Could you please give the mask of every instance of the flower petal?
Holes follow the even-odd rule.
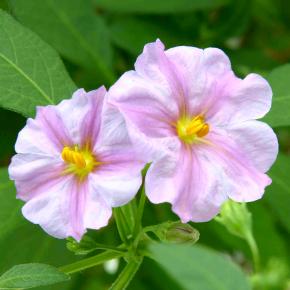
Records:
[[[30,221],[35,224],[39,224],[47,233],[57,238],[65,238],[71,236],[79,240],[84,233],[84,229],[80,230],[76,233],[73,229],[71,219],[70,198],[71,190],[73,189],[74,181],[70,178],[66,178],[47,189],[41,194],[30,200],[25,204],[22,210],[24,217]]]
[[[186,94],[187,112],[193,114],[200,114],[210,99],[215,98],[214,103],[221,96],[217,94],[213,94],[213,86],[217,91],[217,80],[222,84],[221,79],[226,79],[228,75],[232,75],[231,66],[229,59],[222,50],[215,48],[200,49],[193,47],[179,46],[167,50],[165,53],[169,60],[177,68],[180,78],[184,79],[184,85]]]
[[[90,187],[90,189],[88,193],[86,207],[84,211],[84,227],[88,229],[94,229],[96,230],[106,226],[107,225],[112,214],[112,210],[110,206],[108,206],[106,202],[95,192],[93,187]]]
[[[109,102],[117,107],[123,114],[127,121],[133,122],[138,129],[139,130],[149,136],[154,137],[163,137],[167,135],[173,135],[172,124],[178,115],[178,109],[174,101],[167,102],[172,98],[168,97],[168,92],[158,85],[153,83],[149,80],[143,78],[135,72],[131,71],[124,74],[112,87],[109,91]]]
[[[257,159],[251,160],[249,156],[244,152],[242,148],[240,150],[240,144],[237,144],[226,135],[219,132],[220,133],[212,133],[210,140],[213,145],[209,146],[208,148],[204,148],[209,159],[220,165],[220,170],[223,170],[226,176],[223,181],[228,184],[227,187],[228,188],[227,195],[232,199],[239,202],[247,202],[254,201],[261,198],[264,193],[265,187],[271,184],[271,179],[265,174],[256,168],[255,163],[258,164]]]
[[[39,194],[48,189],[60,179],[63,168],[63,165],[60,157],[40,155],[36,154],[16,154],[12,159],[11,163],[9,167],[9,174],[11,179],[15,180],[15,184],[17,189],[17,197],[23,200],[27,200]]]
[[[96,144],[100,129],[101,123],[102,114],[104,99],[105,94],[106,96],[106,90],[104,86],[96,90],[91,91],[86,94],[87,101],[89,105],[90,109],[89,110],[80,124],[80,129],[79,127],[80,135],[80,144],[84,146],[89,142],[92,147]]]
[[[60,115],[57,111],[54,106],[48,106],[46,107],[37,107],[37,113],[35,119],[28,119],[26,126],[21,130],[19,134],[16,142],[15,149],[17,153],[31,153],[45,155],[59,155],[64,145],[69,145],[72,143],[67,130],[64,124]]]
[[[82,140],[82,133],[81,128],[83,121],[88,113],[89,113],[91,108],[91,104],[88,100],[87,94],[84,89],[79,89],[73,94],[72,98],[67,100],[63,100],[61,103],[56,106],[56,110],[58,111],[62,118],[63,122],[69,133],[72,140],[72,145],[76,144],[80,145]]]
[[[167,201],[173,204],[172,208],[175,213],[180,217],[183,222],[193,221],[198,222],[207,221],[214,217],[218,212],[220,206],[226,197],[223,191],[223,185],[220,181],[222,172],[218,171],[206,158],[187,148],[183,148],[174,159],[173,155],[168,159],[158,160],[148,172],[146,179],[146,191],[149,199],[154,203],[158,203]]]
[[[73,177],[69,176],[63,178],[53,185],[46,189],[40,194],[26,202],[22,210],[24,217],[33,223],[38,224],[49,234],[57,238],[66,238],[70,236],[79,241],[86,231],[86,228],[98,229],[107,225],[108,222],[111,215],[111,208],[96,194],[88,181],[81,183],[77,182]]]
[[[279,147],[277,137],[272,128],[265,123],[258,121],[247,121],[228,127],[227,133],[235,142],[244,153],[252,162],[257,169],[262,172],[267,172],[275,161],[277,157]]]
[[[142,181],[141,174],[137,171],[128,173],[124,169],[124,174],[112,172],[112,174],[108,174],[108,172],[103,172],[100,170],[91,175],[90,181],[95,191],[106,203],[112,207],[118,207],[123,205],[129,202],[137,193],[141,185]]]
[[[228,85],[224,89],[222,93],[223,102],[218,106],[213,106],[212,121],[215,124],[225,127],[229,124],[236,124],[244,121],[262,118],[271,108],[272,98],[272,92],[271,88],[266,80],[257,74],[250,74],[242,80],[234,77],[228,79]]]

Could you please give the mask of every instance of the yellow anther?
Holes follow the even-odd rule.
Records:
[[[84,179],[87,175],[95,169],[95,167],[101,164],[101,162],[97,162],[94,155],[88,150],[87,149],[81,150],[80,150],[78,146],[71,147],[65,146],[62,151],[61,156],[63,160],[67,163],[67,165],[64,171],[64,174],[74,174],[79,177],[80,180]]]
[[[196,141],[197,137],[200,138],[206,136],[209,132],[210,129],[209,124],[205,123],[204,117],[200,115],[198,115],[191,119],[192,118],[185,117],[181,118],[177,123],[176,127],[177,129],[177,133],[180,139],[186,143],[190,143],[190,144]]]
[[[69,163],[75,164],[78,168],[85,168],[86,166],[86,162],[84,157],[82,153],[77,150],[79,149],[73,148],[75,149],[70,149],[72,148],[65,146],[62,152],[62,156],[63,160]]]

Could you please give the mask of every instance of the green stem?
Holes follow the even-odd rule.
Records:
[[[134,199],[127,204],[121,207],[121,210],[128,226],[130,229],[130,234],[132,234],[135,227],[137,210],[136,199]]]
[[[118,277],[112,285],[110,289],[111,290],[122,290],[126,289],[129,284],[135,275],[143,261],[143,257],[135,257],[134,259],[130,260]]]
[[[122,241],[127,245],[129,244],[128,239],[129,241],[131,234],[132,236],[131,231],[129,225],[128,225],[121,208],[114,208],[113,210],[114,216],[119,234]]]
[[[256,241],[255,240],[252,233],[248,233],[245,237],[250,249],[252,254],[253,260],[255,271],[257,273],[259,272],[260,268],[260,257],[259,252]]]
[[[126,252],[126,249],[123,248],[121,244],[119,247],[109,246],[101,244],[96,243],[95,246],[95,250],[99,249],[104,250],[109,250],[117,252],[122,252],[120,253]]]
[[[124,256],[125,253],[122,253],[114,251],[109,251],[109,250],[102,253],[92,257],[84,259],[74,263],[60,267],[59,270],[67,274],[70,274],[78,272],[98,265],[103,263],[109,260],[117,258]]]
[[[144,207],[146,202],[145,187],[143,183],[141,190],[141,194],[139,203],[138,207],[136,220],[134,229],[133,236],[136,237],[141,230],[142,228],[142,220],[144,209]]]

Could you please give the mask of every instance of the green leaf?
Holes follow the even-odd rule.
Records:
[[[271,169],[270,174],[272,179],[272,183],[267,189],[266,193],[265,198],[268,204],[276,214],[279,219],[286,229],[290,232],[290,188],[289,183],[290,161],[290,157],[280,153],[277,160]]]
[[[0,106],[13,110],[28,116],[33,116],[36,105],[41,105],[54,104],[65,98],[70,97],[72,92],[75,88],[56,52],[36,35],[16,22],[11,16],[0,10]]]
[[[268,79],[273,91],[273,102],[272,107],[270,111],[263,120],[268,123],[273,127],[284,126],[290,126],[290,117],[289,119],[290,113],[290,64],[286,64],[275,69],[269,74]]]
[[[159,38],[165,43],[167,47],[182,45],[188,44],[188,41],[183,37],[178,34],[178,32],[174,31],[174,27],[170,27],[168,30],[168,22],[164,26],[160,23],[149,22],[138,18],[125,16],[127,17],[119,17],[114,19],[110,27],[110,31],[112,39],[116,45],[124,49],[133,55],[137,55],[141,53],[143,48],[146,43],[152,42]]]
[[[174,13],[186,12],[205,9],[210,9],[218,7],[225,4],[230,1],[224,0],[169,0],[165,1],[147,0],[148,1],[140,0],[94,0],[98,7],[110,11],[126,13]]]
[[[21,212],[20,210],[21,206],[21,202],[18,200],[16,200],[16,194],[15,187],[12,181],[9,180],[7,169],[0,169],[0,239],[1,239],[14,230],[21,224],[23,220],[21,216]]]
[[[12,6],[13,12],[20,21],[41,36],[46,41],[54,47],[67,59],[79,65],[94,71],[98,71],[98,77],[102,76],[104,80],[110,83],[114,81],[114,76],[111,69],[112,57],[112,52],[111,45],[109,40],[107,28],[102,17],[94,14],[93,7],[90,0],[44,0],[40,1],[36,0],[10,0]]]
[[[176,245],[154,244],[150,248],[151,257],[157,262],[181,285],[183,289],[221,290],[249,290],[250,287],[246,277],[240,269],[228,259],[213,251],[204,247],[196,246],[191,247],[182,245]]]
[[[53,267],[48,265],[35,263],[27,264],[19,265],[15,266],[8,271],[3,274],[0,278],[0,289],[19,289],[17,288],[26,289],[41,286],[49,285],[58,283],[66,281],[70,279],[69,276],[61,272],[57,269]]]

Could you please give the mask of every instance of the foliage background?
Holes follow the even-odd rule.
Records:
[[[270,171],[273,181],[262,200],[249,204],[249,208],[253,215],[254,233],[259,246],[264,268],[270,263],[278,263],[275,274],[285,266],[285,277],[289,266],[290,210],[290,68],[290,56],[290,2],[286,0],[203,0],[91,0],[14,0],[8,1],[0,0],[0,7],[17,19],[20,23],[36,33],[47,43],[59,53],[71,78],[77,87],[83,87],[87,90],[95,88],[104,83],[108,88],[122,73],[133,68],[134,61],[145,44],[160,38],[169,47],[180,45],[188,45],[200,47],[218,47],[224,50],[230,57],[234,71],[242,77],[251,72],[262,74],[270,81],[274,91],[273,110],[264,120],[269,122],[278,134],[281,152],[277,162]],[[40,228],[29,223],[22,218],[20,209],[22,202],[15,200],[14,186],[8,179],[6,168],[14,151],[13,147],[19,130],[25,125],[25,115],[33,116],[30,101],[23,102],[21,110],[17,110],[13,102],[18,96],[11,94],[8,101],[10,110],[1,102],[1,98],[9,97],[3,87],[3,71],[0,66],[0,105],[5,108],[0,109],[0,273],[4,272],[14,265],[29,262],[42,262],[58,266],[80,258],[66,250],[66,243],[49,237]],[[207,223],[194,225],[201,233],[200,243],[231,257],[245,272],[249,272],[251,267],[251,256],[245,242],[233,236],[214,220]],[[182,289],[178,280],[184,277],[172,277],[153,261],[146,259],[129,289],[158,289],[162,290]],[[97,267],[75,276],[69,283],[43,288],[48,289],[80,290],[107,289],[117,276],[106,273],[102,267]],[[176,220],[168,205],[147,205],[144,218],[147,225],[168,220]],[[111,244],[118,238],[113,220],[108,228],[89,234],[100,242]],[[286,289],[285,281],[281,278],[281,284],[271,289]],[[8,44],[0,38],[0,53]],[[59,100],[69,95],[61,96],[61,89],[58,93]],[[0,21],[0,31],[4,24]],[[67,86],[75,87],[72,83]]]

